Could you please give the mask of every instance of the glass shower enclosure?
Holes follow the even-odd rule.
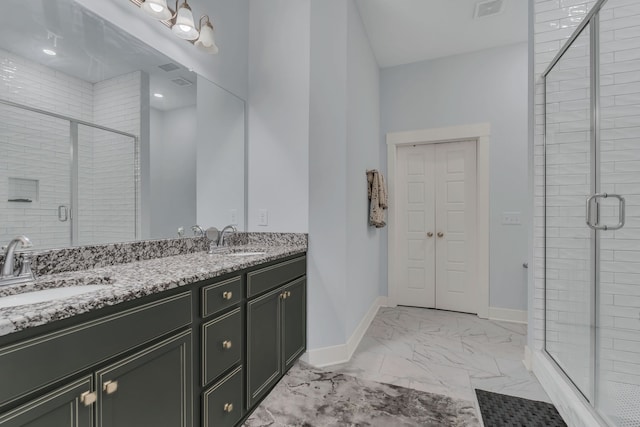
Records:
[[[602,419],[611,426],[640,426],[640,3],[636,0],[600,0],[543,74],[545,90],[545,350]]]
[[[138,139],[135,135],[0,98],[0,203],[0,242],[7,242],[17,235],[26,235],[31,239],[36,249],[128,241],[139,238],[138,193],[139,184]]]

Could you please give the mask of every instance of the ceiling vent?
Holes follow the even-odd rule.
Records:
[[[168,64],[159,65],[158,67],[166,72],[170,72],[176,70],[178,70],[180,67],[174,63],[166,63]]]
[[[190,81],[184,78],[180,77],[170,80],[175,84],[179,86],[184,87],[193,85],[194,84]]]
[[[482,1],[477,3],[475,9],[474,18],[477,19],[483,18],[500,14],[504,11],[505,1],[503,0],[489,0],[487,1]]]

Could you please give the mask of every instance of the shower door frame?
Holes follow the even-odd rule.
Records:
[[[78,206],[79,192],[78,186],[79,172],[79,157],[78,159],[79,135],[78,128],[80,125],[113,133],[133,139],[134,147],[134,214],[135,218],[134,225],[134,233],[136,241],[141,238],[140,233],[141,228],[140,203],[140,150],[139,137],[133,134],[71,117],[7,100],[0,98],[0,104],[40,114],[70,122],[69,123],[70,131],[70,211],[69,216],[71,220],[70,233],[70,246],[77,246],[79,233],[76,207]]]
[[[591,229],[591,244],[590,251],[592,263],[590,267],[590,326],[591,330],[589,359],[591,373],[589,394],[591,399],[582,391],[547,349],[547,219],[547,77],[585,29],[589,27],[590,49],[590,121],[591,125],[590,136],[590,194],[598,194],[600,190],[600,74],[600,44],[599,23],[600,11],[608,0],[598,0],[557,54],[542,74],[543,84],[543,112],[544,118],[543,135],[543,155],[544,159],[543,190],[543,203],[544,215],[543,219],[544,259],[543,331],[544,353],[563,374],[592,409],[594,415],[603,421],[597,409],[596,401],[598,397],[598,377],[599,373],[597,356],[599,307],[600,277],[600,235],[595,229]]]

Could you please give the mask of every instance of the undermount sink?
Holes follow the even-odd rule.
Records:
[[[227,254],[227,256],[236,257],[241,257],[252,256],[263,255],[266,253],[264,252],[257,251],[251,252],[247,252],[249,251],[245,252],[234,252]]]
[[[59,299],[63,299],[83,294],[109,288],[109,285],[83,285],[79,286],[70,286],[46,289],[42,290],[21,293],[4,297],[0,297],[0,308],[14,307],[16,306],[32,304]]]

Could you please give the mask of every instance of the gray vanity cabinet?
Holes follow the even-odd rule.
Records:
[[[281,302],[283,298],[283,289],[278,289],[265,295],[249,301],[247,305],[247,379],[248,407],[252,408],[271,388],[280,378],[282,373],[281,340]]]
[[[191,331],[187,331],[143,350],[125,359],[106,367],[96,373],[98,397],[97,404],[97,427],[139,427],[143,426],[166,427],[190,427],[192,423],[191,381],[192,377],[191,354]]]
[[[83,402],[87,395],[91,394],[92,386],[92,377],[85,377],[30,402],[10,412],[0,416],[0,426],[5,427],[55,427],[59,426],[70,427],[92,427],[93,405],[87,401],[87,406]]]
[[[284,366],[283,370],[285,373],[306,350],[306,278],[302,277],[283,288],[284,296],[282,304],[282,337],[283,359]]]
[[[247,303],[247,355],[246,359],[247,379],[247,401],[250,409],[263,398],[303,353],[306,349],[306,257],[299,257],[294,259],[277,264],[249,273],[247,283],[248,295],[256,294],[261,290],[276,288],[261,296],[250,298]]]

